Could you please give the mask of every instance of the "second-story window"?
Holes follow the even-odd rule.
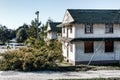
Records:
[[[113,33],[113,24],[105,24],[105,33]]]
[[[85,33],[93,33],[93,25],[91,24],[85,24]]]

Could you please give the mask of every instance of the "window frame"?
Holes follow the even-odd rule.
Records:
[[[89,34],[93,33],[93,24],[85,24],[85,34]]]
[[[105,24],[105,33],[113,33],[114,29],[113,28],[113,24]]]

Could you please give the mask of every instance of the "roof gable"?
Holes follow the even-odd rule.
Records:
[[[120,10],[99,10],[85,9],[69,9],[67,10],[73,18],[75,23],[120,23]]]
[[[49,22],[48,25],[47,31],[48,29],[48,31],[61,32],[62,28],[56,26],[62,23],[60,22]]]
[[[50,24],[48,24],[47,29],[47,31],[50,31],[51,29]]]
[[[66,10],[62,23],[67,23],[75,21],[74,20],[68,10],[67,12]]]

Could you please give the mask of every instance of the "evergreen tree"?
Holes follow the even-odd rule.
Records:
[[[25,29],[24,28],[20,28],[17,33],[16,36],[16,40],[19,42],[24,42],[27,38],[27,33]]]

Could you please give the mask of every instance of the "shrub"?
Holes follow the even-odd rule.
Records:
[[[62,56],[60,48],[62,46],[58,45],[59,43],[58,44],[56,40],[55,42],[51,42],[51,44],[49,45],[43,45],[40,47],[39,48],[37,47],[20,48],[19,50],[11,51],[6,52],[0,55],[3,57],[0,61],[0,69],[3,70],[19,70],[26,71],[41,70],[56,70],[58,66],[57,66],[56,62],[59,61],[61,61],[63,57]],[[55,44],[56,42],[56,46]]]

